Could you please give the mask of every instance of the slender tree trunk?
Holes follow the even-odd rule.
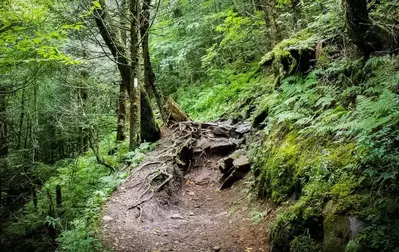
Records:
[[[281,36],[276,20],[276,0],[263,0],[263,5],[262,7],[265,14],[266,28],[266,30],[268,34],[271,39],[271,47],[273,47],[281,40]]]
[[[3,184],[2,183],[3,179],[2,174],[7,170],[8,142],[7,117],[7,101],[5,93],[5,88],[0,88],[0,206],[3,200],[2,197]]]
[[[56,187],[56,206],[57,208],[61,208],[62,204],[62,194],[61,187],[62,186],[58,185]]]
[[[148,94],[145,90],[144,87],[141,87],[141,138],[143,141],[150,142],[154,142],[160,139],[161,135],[159,127],[155,121],[155,119],[153,115],[154,114],[151,106],[150,105],[150,99]]]
[[[131,36],[130,55],[131,59],[130,80],[130,132],[130,149],[132,150],[136,148],[140,145],[141,141],[141,104],[140,85],[139,81],[140,77],[140,67],[139,44],[139,31],[140,33],[138,18],[140,13],[138,0],[131,0],[130,5],[131,21],[130,38]]]
[[[86,86],[86,82],[89,74],[85,71],[83,71],[81,75],[82,75],[83,83],[82,81],[81,86],[79,89],[79,95],[78,99],[81,103],[82,109],[84,111],[86,111],[87,105],[87,101],[89,96],[89,92]],[[80,126],[79,147],[79,152],[83,153],[87,151],[89,146],[88,140],[89,134],[90,136],[88,127]],[[84,118],[84,123],[86,120],[86,118]],[[86,54],[84,57],[86,58]]]
[[[23,124],[25,113],[25,89],[26,88],[22,89],[21,106],[20,113],[19,124],[19,128],[17,144],[17,150],[19,150],[21,146],[21,141],[23,129]]]
[[[300,29],[301,29],[300,24],[298,23],[301,18],[301,0],[291,0],[293,15],[293,30],[296,31]]]
[[[126,100],[127,96],[126,87],[122,81],[119,87],[118,107],[118,118],[117,131],[117,135],[116,140],[119,142],[124,141],[126,138],[125,134],[126,128]]]
[[[379,39],[373,30],[371,20],[370,22],[367,6],[367,0],[343,0],[343,7],[345,11],[345,16],[349,34],[352,41],[359,49],[362,53],[367,56],[374,51],[379,49],[382,47]]]
[[[39,145],[37,136],[38,130],[38,124],[39,126],[38,117],[38,85],[35,81],[34,86],[34,117],[33,121],[34,120],[31,138],[31,144],[33,149],[32,162],[33,165],[36,165],[37,159],[38,161],[39,151]]]
[[[126,140],[126,124],[127,112],[126,108],[127,98],[127,87],[130,87],[130,78],[123,80],[123,76],[119,86],[118,111],[117,132],[116,141],[119,142]],[[127,18],[129,15],[129,6],[127,0],[123,0],[121,4],[120,24],[121,28],[120,32],[121,42],[124,48],[127,48],[128,44],[127,35],[127,31],[129,22],[128,22]],[[129,50],[126,50],[126,55]]]
[[[165,106],[165,100],[161,91],[157,86],[155,82],[156,82],[156,77],[152,67],[149,50],[149,46],[150,14],[150,10],[151,0],[143,0],[143,5],[141,13],[141,30],[142,48],[144,63],[144,83],[145,87],[151,89],[156,99],[157,104],[159,108],[160,114],[163,121],[165,124],[167,121],[167,112]]]

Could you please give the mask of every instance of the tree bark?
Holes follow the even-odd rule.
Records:
[[[88,77],[88,72],[84,71],[81,74],[83,81],[80,88],[79,89],[79,95],[78,99],[80,100],[82,107],[83,111],[85,111],[87,107],[87,102],[89,94],[89,92],[86,86],[86,81]],[[89,146],[88,139],[89,135],[87,127],[80,126],[79,146],[80,152],[83,153],[87,151]],[[84,121],[86,121],[86,118],[84,118]]]
[[[371,21],[369,18],[366,0],[343,0],[343,7],[345,11],[345,15],[348,31],[350,37],[353,42],[364,55],[367,56],[374,51],[382,48],[381,43],[373,30]]]
[[[174,122],[180,122],[187,121],[191,121],[191,119],[184,113],[176,102],[171,98],[169,98],[167,102],[167,106],[169,114],[169,121]]]
[[[136,148],[140,145],[141,141],[141,104],[140,85],[139,81],[140,77],[139,38],[139,23],[137,19],[140,13],[138,0],[131,0],[130,5],[131,21],[130,36],[131,40],[130,48],[131,64],[130,77],[131,75],[130,84],[131,89],[130,94],[130,149],[132,150]]]
[[[263,0],[263,5],[262,7],[265,14],[266,30],[267,33],[271,39],[271,47],[274,47],[280,40],[281,42],[281,35],[278,26],[276,22],[276,0]]]
[[[296,31],[300,29],[301,29],[300,24],[298,22],[301,18],[301,0],[291,0],[292,9],[293,13],[293,30]]]
[[[126,138],[125,134],[126,128],[126,102],[127,94],[126,87],[122,82],[119,86],[118,108],[118,116],[117,129],[117,133],[116,140],[119,142],[124,141]]]
[[[162,93],[156,84],[156,77],[152,67],[149,50],[149,38],[150,22],[149,24],[150,18],[150,10],[151,0],[143,0],[141,15],[141,30],[142,48],[144,64],[144,83],[145,87],[151,89],[155,97],[157,104],[159,108],[160,114],[163,121],[165,124],[167,121],[167,112],[165,106],[165,100]]]
[[[17,150],[20,150],[21,146],[21,141],[23,129],[23,125],[25,114],[25,89],[26,88],[22,89],[21,104],[20,113],[19,124],[19,128],[17,144]]]
[[[2,196],[2,186],[3,188],[2,182],[3,178],[2,177],[3,171],[6,171],[7,167],[8,145],[8,138],[7,117],[7,101],[5,93],[6,93],[6,89],[0,87],[0,205],[3,201]]]
[[[62,196],[61,187],[60,185],[56,185],[56,208],[61,208],[62,206]]]
[[[128,81],[121,81],[119,85],[118,109],[117,115],[118,113],[117,132],[116,141],[119,142],[125,141],[126,137],[125,133],[127,129],[126,130],[127,109],[126,111],[127,95],[127,89],[128,85],[124,84]],[[120,24],[122,28],[120,32],[121,41],[122,45],[126,48],[128,46],[127,33],[128,22],[127,18],[129,15],[129,6],[127,0],[123,0],[121,4]]]
[[[150,99],[148,94],[145,90],[143,86],[141,86],[141,137],[142,141],[150,142],[154,142],[160,139],[161,135],[160,129],[156,122],[155,123],[155,119],[153,115],[154,114],[151,106],[150,105]]]

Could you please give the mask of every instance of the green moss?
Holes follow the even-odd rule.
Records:
[[[277,247],[287,250],[296,236],[301,236],[306,232],[310,232],[309,235],[314,239],[320,239],[322,234],[322,210],[319,206],[323,204],[316,199],[309,197],[302,197],[299,201],[292,205],[284,207],[280,209],[272,226],[272,238]]]
[[[273,66],[278,77],[283,77],[287,74],[292,73],[294,69],[298,66],[300,58],[303,57],[305,52],[314,51],[316,44],[319,39],[310,29],[306,29],[299,32],[292,37],[284,40],[279,43],[274,47],[272,51],[263,56],[259,64],[263,66]]]
[[[260,182],[259,182],[261,194],[264,194],[263,191],[275,202],[281,202],[285,200],[293,193],[298,182],[298,179],[296,175],[297,163],[301,151],[300,147],[296,142],[296,133],[291,133],[286,136],[284,141],[277,145],[270,147],[266,157],[263,161],[260,177]]]
[[[290,246],[290,251],[293,252],[318,252],[322,251],[322,247],[318,243],[308,236],[302,235],[296,237],[291,241]]]

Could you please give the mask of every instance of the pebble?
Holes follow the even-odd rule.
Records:
[[[173,219],[184,219],[184,217],[182,217],[182,216],[178,214],[175,214],[170,217]]]
[[[105,221],[110,221],[115,220],[110,216],[104,216],[103,219]]]
[[[213,248],[215,252],[219,252],[221,248],[218,246],[216,246]]]

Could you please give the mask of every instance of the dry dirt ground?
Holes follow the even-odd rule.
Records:
[[[169,184],[166,188],[155,193],[152,198],[152,192],[141,182],[153,174],[155,169],[163,168],[163,162],[160,157],[171,148],[176,137],[167,130],[157,149],[148,155],[143,164],[151,162],[159,162],[137,168],[136,172],[116,191],[104,207],[103,214],[102,228],[104,243],[110,251],[130,251],[134,252],[155,251],[196,251],[200,252],[213,251],[238,251],[269,251],[268,228],[269,222],[274,212],[264,203],[252,200],[248,197],[250,174],[243,181],[238,181],[231,189],[219,190],[221,173],[218,169],[218,161],[222,156],[206,154],[197,155],[196,160],[186,174],[182,174],[181,179]]]

